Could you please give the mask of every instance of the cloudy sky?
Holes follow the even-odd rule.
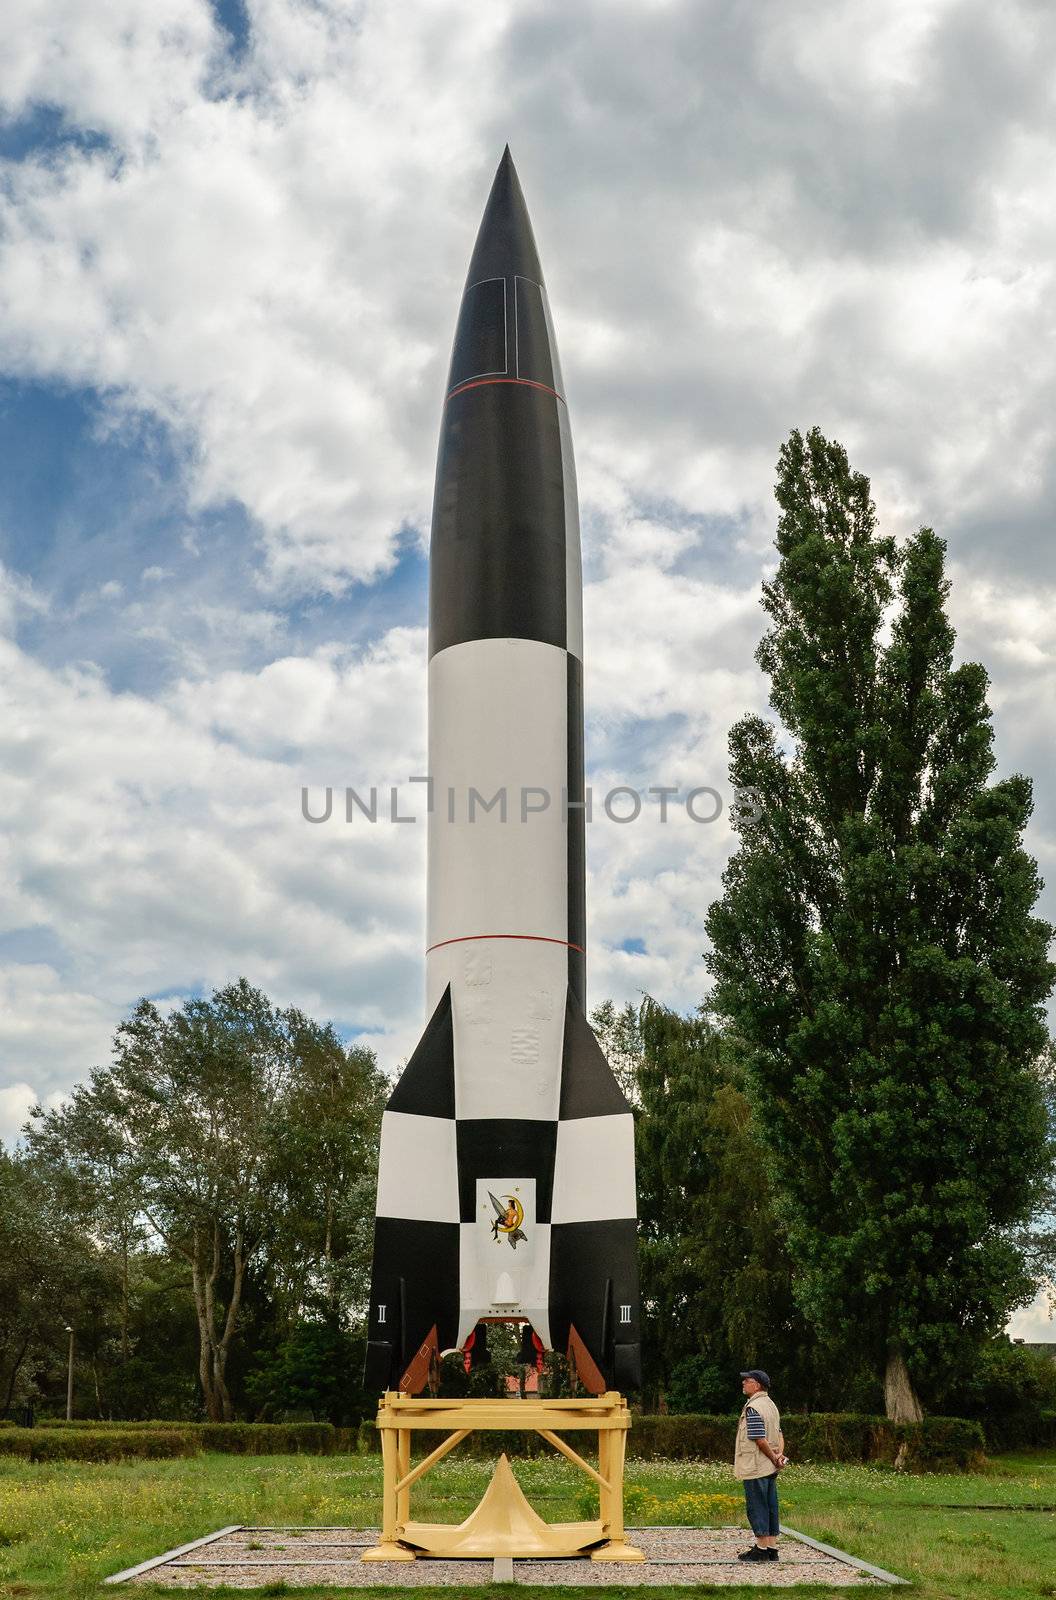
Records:
[[[55,1098],[105,1054],[115,1024],[140,994],[174,1000],[241,975],[370,1042],[390,1069],[408,1052],[423,1018],[424,828],[302,821],[300,786],[389,785],[424,770],[426,544],[439,405],[461,282],[495,163],[509,139],[533,215],[558,330],[577,450],[584,531],[588,766],[592,784],[724,784],[727,726],[766,698],[753,658],[774,523],[774,457],[789,429],[819,423],[871,477],[885,528],[900,534],[930,522],[948,539],[960,652],[991,670],[1000,767],[1038,780],[1031,846],[1056,886],[1056,797],[1052,769],[1056,355],[1052,286],[1056,244],[1056,12],[1042,0],[578,0],[419,0],[414,4],[307,0],[22,0],[6,21],[0,119],[0,1132],[12,1137],[32,1097]],[[731,844],[726,826],[656,821],[596,822],[589,831],[590,999],[653,996],[689,1008],[704,994],[703,921]]]

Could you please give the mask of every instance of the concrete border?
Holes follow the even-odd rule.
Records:
[[[853,1567],[892,1585],[908,1585],[911,1580],[905,1579],[815,1539],[785,1524],[781,1524],[781,1535],[786,1534],[828,1556]]]
[[[369,1530],[331,1526],[269,1527],[235,1524],[217,1530],[103,1579],[105,1585],[115,1585],[172,1562],[236,1532],[286,1534],[301,1532],[365,1532]],[[307,1541],[300,1547],[306,1555],[293,1557],[288,1547],[278,1559],[270,1559],[256,1552],[251,1556],[199,1560],[179,1563],[182,1567],[203,1568],[297,1566],[334,1566],[336,1557],[318,1558],[307,1553],[314,1549],[359,1549],[361,1544],[351,1541]],[[856,1569],[889,1585],[906,1586],[910,1581],[813,1538],[783,1523],[781,1533],[841,1564]],[[515,1561],[508,1558],[493,1558],[492,1582],[512,1582],[516,1566],[532,1566],[532,1557]],[[650,1559],[649,1565],[729,1566],[728,1560],[659,1557]],[[685,1525],[653,1525],[648,1529],[628,1528],[626,1532],[687,1532]]]
[[[203,1568],[246,1568],[261,1567],[265,1568],[284,1567],[297,1568],[315,1566],[331,1567],[345,1565],[359,1565],[358,1560],[331,1557],[323,1558],[310,1557],[289,1559],[283,1557],[267,1558],[255,1554],[250,1559],[208,1559],[177,1562],[179,1570],[191,1570]],[[486,1562],[493,1558],[475,1558]],[[379,1582],[378,1587],[384,1586]]]
[[[298,1540],[293,1538],[287,1543],[280,1545],[264,1545],[256,1548],[274,1548],[292,1552],[299,1550],[306,1551],[329,1550],[362,1550],[376,1545],[378,1541],[376,1537],[363,1540],[347,1541]],[[254,1534],[260,1531],[241,1524],[236,1531],[240,1531]],[[248,1545],[242,1548],[251,1549]]]
[[[104,1584],[111,1585],[123,1582],[152,1569],[170,1562],[176,1557],[200,1548],[237,1531],[242,1531],[246,1525],[229,1525],[203,1537],[167,1551],[156,1557],[147,1560],[103,1579]]]

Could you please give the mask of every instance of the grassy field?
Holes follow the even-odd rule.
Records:
[[[378,1516],[380,1465],[377,1457],[241,1457],[207,1455],[189,1460],[36,1466],[0,1457],[0,1595],[76,1600],[111,1593],[98,1587],[101,1577],[229,1523],[372,1525]],[[923,1600],[1022,1600],[1056,1596],[1056,1510],[1016,1509],[1056,1506],[1056,1453],[998,1458],[985,1473],[969,1476],[899,1474],[882,1468],[797,1464],[782,1479],[783,1513],[790,1525],[911,1579]],[[725,1468],[711,1464],[630,1462],[630,1522],[738,1522],[737,1515],[700,1515],[708,1497],[737,1490]],[[415,1501],[416,1516],[457,1521],[477,1502],[491,1473],[486,1462],[451,1459],[425,1480]],[[587,1515],[580,1475],[558,1459],[518,1462],[516,1472],[531,1501],[550,1521]],[[334,1593],[326,1587],[291,1591],[307,1597]],[[517,1588],[520,1596],[570,1593]],[[817,1596],[835,1593],[826,1587],[794,1591]],[[688,1591],[651,1589],[650,1596],[684,1594]]]

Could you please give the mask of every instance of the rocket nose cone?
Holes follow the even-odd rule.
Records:
[[[486,278],[523,276],[542,284],[542,273],[529,215],[514,163],[507,143],[496,172],[480,226],[467,278],[467,285]]]

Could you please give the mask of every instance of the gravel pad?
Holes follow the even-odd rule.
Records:
[[[222,1586],[250,1590],[283,1583],[290,1589],[324,1584],[334,1589],[490,1587],[495,1579],[492,1560],[420,1559],[412,1563],[362,1563],[359,1555],[377,1541],[378,1529],[332,1528],[237,1528],[185,1550],[118,1581],[176,1589],[206,1589]],[[563,1560],[519,1559],[513,1561],[513,1582],[524,1585],[567,1587],[643,1587],[663,1585],[737,1585],[780,1588],[822,1583],[835,1587],[888,1587],[884,1578],[853,1564],[853,1558],[821,1552],[789,1532],[782,1537],[779,1562],[741,1562],[735,1558],[751,1541],[745,1528],[700,1529],[675,1527],[628,1529],[628,1541],[642,1549],[647,1558],[644,1564],[602,1563],[580,1558]]]

